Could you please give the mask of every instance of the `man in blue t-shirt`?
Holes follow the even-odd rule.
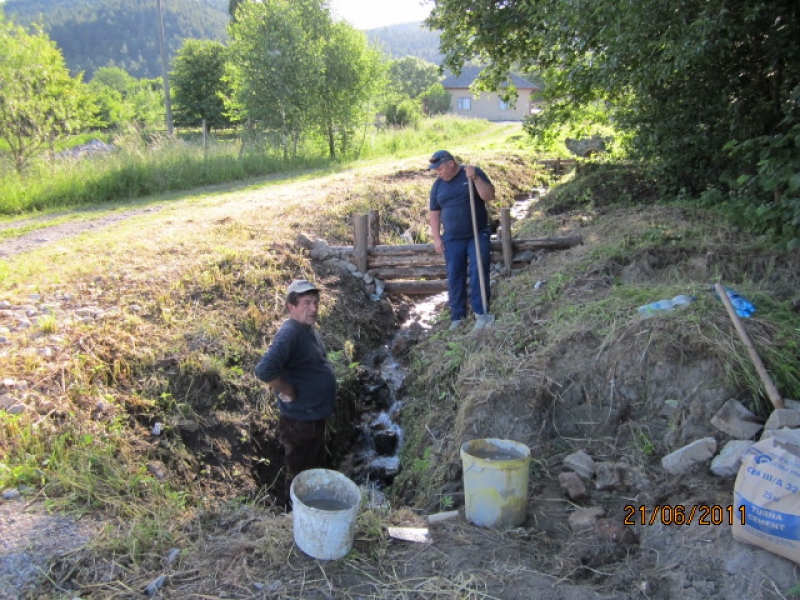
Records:
[[[487,175],[478,167],[458,164],[450,151],[438,150],[430,159],[428,169],[435,170],[438,176],[430,191],[430,226],[436,252],[445,256],[448,282],[448,299],[450,307],[451,330],[457,329],[466,316],[467,308],[467,277],[469,277],[470,305],[475,315],[483,315],[489,308],[482,303],[478,263],[483,270],[487,304],[489,299],[490,230],[486,203],[495,200],[495,190]],[[480,249],[480,261],[476,256],[476,248],[470,203],[469,185],[473,185],[478,242]],[[477,318],[475,327],[480,327],[483,321]]]
[[[304,470],[325,467],[325,421],[334,411],[336,391],[336,377],[332,366],[328,360],[323,342],[315,326],[319,308],[320,290],[308,280],[294,280],[287,290],[286,305],[290,318],[286,320],[274,336],[269,348],[255,368],[255,375],[276,393],[279,412],[279,433],[284,447],[286,467],[284,505],[291,510],[290,487],[294,477]]]

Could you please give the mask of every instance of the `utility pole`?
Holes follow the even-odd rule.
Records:
[[[162,75],[165,98],[166,126],[168,135],[172,136],[174,131],[171,104],[167,54],[165,39],[163,15],[161,0],[156,0],[158,16],[158,24],[160,51],[162,70]]]

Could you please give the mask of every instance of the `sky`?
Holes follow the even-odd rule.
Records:
[[[333,17],[348,21],[355,29],[366,30],[396,24],[424,20],[429,14],[434,2],[428,0],[329,0]]]

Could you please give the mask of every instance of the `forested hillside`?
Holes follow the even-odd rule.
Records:
[[[10,20],[22,25],[40,22],[62,52],[72,75],[85,71],[85,80],[89,80],[96,69],[105,66],[118,66],[137,78],[154,78],[161,74],[159,53],[156,4],[154,0],[9,0],[0,6]],[[223,41],[227,39],[226,25],[228,21],[227,0],[172,0],[163,3],[165,36],[171,60],[186,38]]]
[[[81,71],[85,71],[85,80],[90,80],[95,70],[105,66],[120,67],[137,78],[153,78],[161,75],[155,0],[7,0],[0,8],[10,20],[22,25],[39,22],[60,49],[73,76]],[[165,34],[171,61],[185,39],[227,41],[228,0],[172,0],[163,3]],[[423,28],[420,21],[372,29],[365,33],[389,58],[414,56],[439,65],[442,57],[439,51],[439,34]]]
[[[374,43],[378,45],[385,54],[392,58],[401,58],[405,56],[414,56],[438,65],[441,63],[442,55],[439,50],[439,33],[424,28],[421,22],[412,22],[378,28],[366,31],[368,38]]]

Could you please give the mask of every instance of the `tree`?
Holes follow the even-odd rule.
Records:
[[[172,78],[175,107],[175,123],[184,126],[200,126],[205,119],[208,129],[228,127],[232,124],[225,112],[224,98],[230,96],[229,87],[222,79],[225,73],[226,49],[224,45],[218,42],[201,40],[186,40],[175,59]]]
[[[781,199],[781,220],[800,226],[800,178],[789,176],[800,171],[799,151],[774,153],[770,172],[783,173],[780,183],[763,173],[762,153],[771,151],[777,135],[784,141],[793,140],[793,92],[800,84],[800,5],[794,0],[752,3],[746,0],[709,0],[701,3],[684,0],[646,0],[624,3],[608,0],[556,0],[552,2],[493,0],[437,0],[427,25],[440,30],[446,65],[456,71],[473,57],[488,62],[482,82],[483,89],[494,89],[513,66],[538,68],[544,76],[547,108],[533,120],[530,130],[535,133],[569,118],[574,110],[592,106],[609,107],[615,123],[629,139],[631,155],[657,168],[667,189],[699,193],[709,188],[746,193],[758,213]]]
[[[262,2],[243,2],[237,10],[237,22],[231,26],[230,61],[224,78],[231,84],[232,96],[225,106],[252,127],[279,133],[284,156],[288,156],[291,144],[296,145],[301,137],[311,135],[318,144],[322,134],[331,157],[347,150],[355,125],[364,122],[369,111],[371,95],[381,82],[381,69],[377,52],[369,47],[364,36],[345,23],[332,23],[326,1],[320,0],[266,0]]]
[[[242,2],[237,11],[237,21],[231,27],[231,56],[236,57],[228,64],[226,79],[230,83],[233,94],[228,106],[253,127],[280,132],[284,157],[288,157],[290,145],[307,127],[315,103],[319,101],[313,95],[320,90],[323,71],[321,63],[322,50],[320,37],[312,36],[314,20],[305,21],[305,3],[287,0],[268,0],[262,3]]]
[[[359,124],[364,125],[369,118],[370,101],[383,83],[383,67],[379,53],[368,45],[365,35],[343,22],[332,25],[331,33],[324,46],[324,80],[319,93],[323,101],[318,103],[319,121],[327,139],[330,158],[334,159],[337,155],[337,140],[340,153],[344,154],[348,151],[354,130]]]
[[[449,111],[451,104],[451,94],[447,92],[441,83],[437,82],[419,96],[419,100],[421,101],[424,113],[429,116],[443,114]]]
[[[390,61],[388,73],[390,84],[393,90],[414,100],[441,79],[438,67],[434,64],[413,56],[406,56],[400,59]]]
[[[96,117],[101,127],[110,129],[123,127],[132,123],[142,128],[157,127],[164,121],[163,91],[159,79],[139,80],[118,67],[104,67],[97,70],[88,85],[96,107]]]
[[[6,22],[0,14],[0,139],[4,140],[16,170],[22,173],[33,157],[59,137],[80,129],[90,118],[89,102],[80,79],[72,79],[64,64],[63,57],[53,43],[40,29],[31,34],[21,27]]]

